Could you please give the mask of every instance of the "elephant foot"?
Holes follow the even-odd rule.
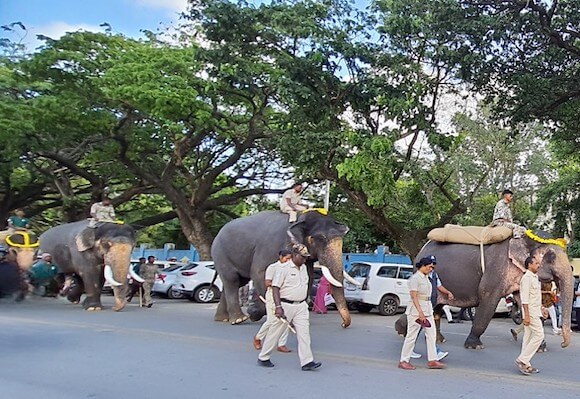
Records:
[[[100,311],[103,309],[99,306],[91,306],[84,309],[87,311]]]
[[[443,335],[439,334],[437,337],[437,338],[436,342],[439,343],[445,343],[447,341],[445,337]]]
[[[234,325],[240,324],[249,319],[249,316],[245,315],[241,316],[236,319],[231,321],[231,324]]]
[[[219,322],[229,322],[229,315],[225,314],[217,314],[217,312],[214,316],[214,321]]]
[[[473,349],[480,350],[485,348],[483,344],[479,338],[474,336],[470,334],[467,338],[463,346],[467,349]]]

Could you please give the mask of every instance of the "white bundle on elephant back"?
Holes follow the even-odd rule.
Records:
[[[462,226],[450,224],[446,224],[443,228],[437,228],[430,231],[427,236],[431,241],[444,242],[465,244],[478,245],[482,244],[486,245],[503,241],[512,236],[513,230],[504,226],[490,227],[492,226]]]

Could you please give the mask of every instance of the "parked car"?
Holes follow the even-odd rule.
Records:
[[[410,300],[410,296],[408,288],[408,280],[413,274],[413,266],[406,264],[363,262],[352,263],[352,266],[348,273],[352,277],[362,285],[360,287],[345,280],[344,283],[346,300],[352,308],[356,307],[359,312],[370,312],[374,307],[378,307],[379,313],[387,316],[396,314],[400,308],[406,308]]]
[[[182,267],[186,265],[186,263],[171,261],[167,261],[155,260],[154,264],[157,265],[159,272],[165,271],[169,268],[173,268],[174,266],[178,266]],[[152,290],[154,292],[161,293],[169,296],[168,289],[164,290],[163,287],[157,286],[156,290],[157,281],[157,277],[154,286]],[[102,289],[102,293],[111,294],[112,296],[113,292],[111,285],[106,281],[105,281]],[[140,263],[138,259],[131,259],[130,267],[133,268]]]
[[[517,304],[511,295],[505,298],[502,297],[499,302],[495,312],[497,314],[510,314],[510,315],[514,321],[519,317],[521,318],[521,315],[519,313],[519,308]],[[466,308],[466,312],[463,313],[463,320],[473,320],[477,311],[477,306]],[[460,312],[462,308],[453,306],[449,306],[450,310],[454,313]]]
[[[214,263],[210,261],[201,261],[192,263],[184,267],[177,272],[175,281],[174,281],[172,290],[175,291],[175,295],[180,294],[195,302],[206,303],[212,302],[219,299],[223,286],[219,277],[215,280],[214,285],[210,285],[216,272],[214,268]]]
[[[176,299],[183,298],[182,294],[172,289],[175,283],[176,278],[178,273],[186,267],[188,266],[188,264],[182,263],[177,263],[165,268],[159,270],[156,276],[154,284],[152,290],[155,293],[166,295],[169,299]]]

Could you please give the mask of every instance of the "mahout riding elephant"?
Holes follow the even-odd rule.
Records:
[[[211,251],[216,269],[223,283],[223,292],[215,316],[215,321],[228,321],[234,324],[240,324],[248,318],[241,310],[237,291],[251,279],[258,294],[264,296],[265,292],[264,276],[266,267],[278,259],[278,252],[282,249],[289,248],[292,243],[301,243],[306,245],[311,255],[306,264],[312,281],[314,261],[318,261],[326,278],[330,281],[332,293],[343,321],[343,327],[349,327],[351,320],[345,299],[343,286],[344,272],[342,260],[342,249],[343,237],[348,231],[348,227],[327,216],[324,211],[310,210],[300,214],[296,222],[289,224],[288,215],[277,211],[267,211],[231,221],[220,230],[213,243]],[[255,300],[248,307],[248,312],[252,321],[260,320],[265,314],[265,307],[261,301]]]
[[[450,301],[441,294],[438,302],[460,307],[478,306],[471,330],[464,344],[467,349],[483,349],[484,347],[480,339],[490,322],[501,298],[519,290],[519,283],[525,271],[524,264],[526,258],[532,253],[542,256],[542,262],[537,275],[542,282],[555,281],[561,292],[561,300],[563,316],[562,334],[563,338],[562,347],[567,347],[570,342],[571,330],[570,325],[574,280],[570,263],[564,249],[558,245],[538,242],[525,235],[523,238],[510,238],[501,242],[483,246],[484,271],[482,272],[480,246],[430,241],[421,250],[417,256],[416,260],[428,255],[435,255],[437,259],[436,270],[443,285],[454,294],[455,299]]]
[[[18,265],[23,272],[27,272],[30,268],[36,259],[36,255],[39,244],[37,236],[30,231],[18,231],[10,232],[9,230],[0,231],[0,244],[5,246],[14,256]]]
[[[120,311],[126,306],[127,277],[128,273],[135,274],[130,267],[131,253],[135,244],[135,230],[130,226],[125,224],[111,223],[107,222],[98,224],[95,228],[89,228],[87,220],[60,225],[50,229],[40,236],[41,250],[52,254],[54,261],[59,267],[61,272],[75,275],[74,289],[70,290],[67,298],[72,302],[78,303],[83,290],[86,294],[83,304],[84,310],[98,310],[102,308],[100,297],[103,284],[106,279],[112,286],[115,298],[114,311]],[[136,280],[142,280],[138,275]]]

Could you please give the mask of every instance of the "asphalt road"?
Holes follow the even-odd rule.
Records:
[[[418,370],[404,371],[397,368],[402,342],[392,328],[397,317],[353,313],[352,327],[342,329],[337,311],[324,315],[311,314],[312,347],[316,360],[324,362],[320,369],[310,372],[300,371],[295,338],[291,334],[289,345],[294,351],[289,354],[275,353],[271,359],[277,367],[267,369],[256,366],[257,353],[252,346],[252,339],[260,324],[250,322],[237,326],[214,322],[213,315],[216,304],[197,304],[184,300],[157,299],[154,307],[150,309],[131,304],[121,313],[111,311],[112,297],[104,296],[105,311],[87,312],[63,299],[33,298],[18,304],[0,303],[0,399],[163,398],[298,398],[302,397],[365,398],[387,397],[398,398],[580,398],[580,334],[574,334],[571,347],[560,349],[560,338],[552,335],[550,327],[546,325],[548,352],[536,355],[532,363],[542,371],[535,376],[523,376],[517,372],[514,362],[521,345],[512,341],[509,330],[513,325],[510,319],[495,318],[482,339],[487,349],[476,351],[463,349],[463,343],[470,327],[470,322],[442,325],[448,342],[441,347],[451,353],[445,361],[448,366],[447,370],[427,370],[425,359],[413,360]],[[426,353],[422,334],[416,351]]]

